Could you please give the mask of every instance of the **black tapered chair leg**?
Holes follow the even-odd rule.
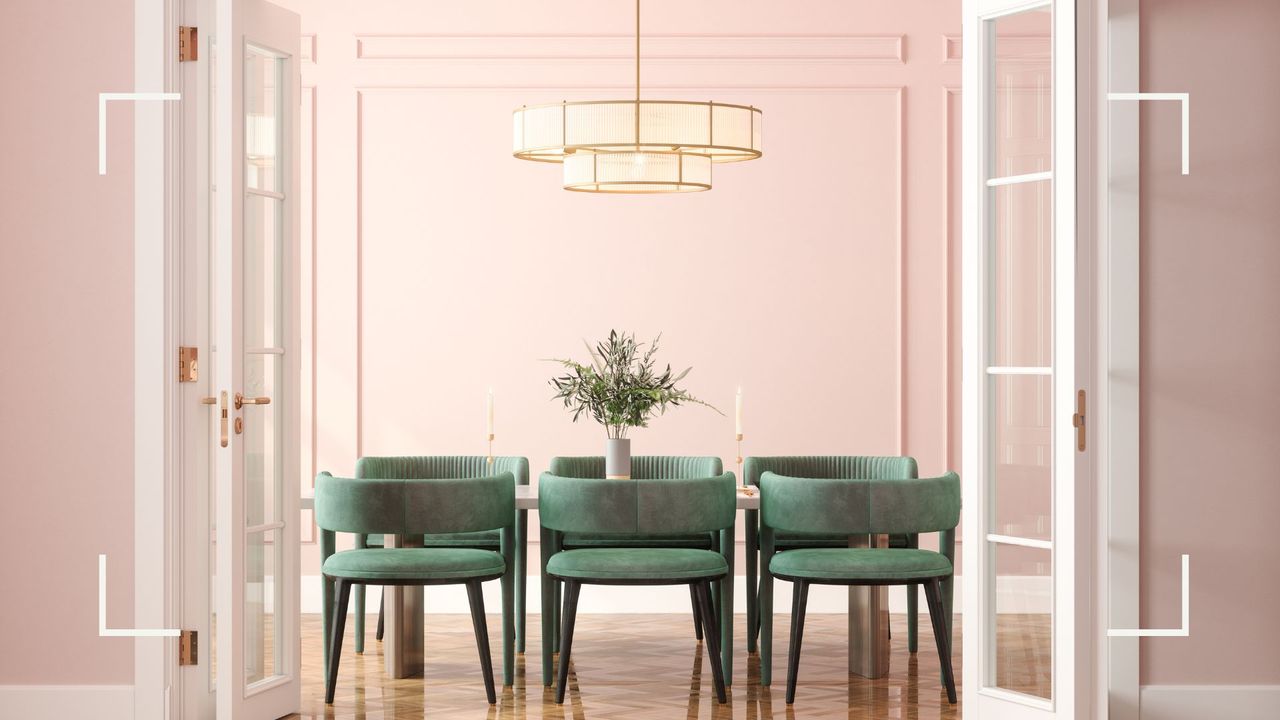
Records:
[[[382,641],[384,637],[385,598],[385,587],[380,596],[380,603],[375,638],[378,641]]]
[[[481,582],[477,580],[466,581],[467,592],[486,693],[489,704],[496,704],[496,695],[488,631],[483,599]]]
[[[788,658],[786,702],[789,706],[794,702],[803,634],[808,594],[808,582],[800,580],[793,580],[793,600],[790,643]]]
[[[560,643],[562,624],[562,609],[564,590],[562,581],[557,579],[553,581],[553,600],[552,605],[553,627],[553,643],[552,652],[560,652]]]
[[[938,651],[943,679],[947,694],[948,700],[951,704],[957,704],[957,696],[953,672],[949,635],[942,600],[939,579],[933,578],[927,582],[924,586],[932,627]]]
[[[334,701],[341,649],[347,616],[348,605],[351,592],[351,582],[340,578],[335,580],[335,594],[328,667],[325,699],[325,703],[331,705]]]
[[[712,595],[710,581],[703,581],[696,584],[695,589],[705,627],[704,639],[706,646],[708,660],[711,664],[713,681],[718,701],[723,704],[728,702],[721,654],[719,626],[706,623],[705,619],[715,617],[711,599]]]
[[[563,612],[561,616],[561,632],[556,691],[556,704],[563,704],[568,682],[568,674],[578,600],[581,586],[581,582],[574,580],[565,580],[564,585],[564,601]]]
[[[695,584],[690,584],[689,588],[690,592],[693,615],[693,620],[696,640],[702,641],[704,636],[701,618],[701,613]]]

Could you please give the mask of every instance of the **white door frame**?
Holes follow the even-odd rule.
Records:
[[[1107,628],[1139,628],[1140,493],[1139,486],[1140,267],[1139,248],[1139,103],[1106,101],[1107,92],[1139,92],[1139,0],[1099,0],[1095,23],[1093,112],[1095,235],[1093,246],[1096,281],[1094,377],[1097,391],[1089,439],[1096,444],[1098,503],[1096,599],[1100,624],[1095,682],[1108,690],[1097,706],[1095,717],[1117,720],[1136,720],[1139,716],[1139,638],[1107,638]]]
[[[182,186],[177,161],[181,152],[178,128],[181,111],[178,103],[135,103],[134,110],[135,361],[134,458],[134,628],[176,628],[179,593],[176,548],[181,472],[180,423],[175,422],[182,391],[177,382],[176,351],[180,335],[177,311],[182,291],[176,260],[183,214],[178,194]],[[134,92],[181,91],[176,49],[179,10],[176,0],[134,0]],[[169,637],[147,637],[134,640],[134,717],[143,720],[161,720],[174,708],[170,692],[177,666],[177,639]]]

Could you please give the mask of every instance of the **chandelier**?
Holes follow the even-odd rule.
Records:
[[[635,67],[635,100],[598,100],[523,106],[513,112],[514,157],[525,160],[559,163],[563,165],[563,185],[566,190],[599,193],[668,193],[695,192],[711,189],[712,164],[756,159],[761,156],[761,110],[752,106],[673,100],[642,100],[640,94],[640,0],[636,0]]]

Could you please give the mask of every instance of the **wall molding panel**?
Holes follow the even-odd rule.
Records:
[[[634,62],[634,38],[629,35],[552,35],[530,34],[500,35],[389,35],[368,34],[356,36],[356,60],[409,61],[439,60],[448,61],[529,60]],[[645,62],[821,61],[864,63],[904,63],[903,35],[796,35],[762,34],[747,36],[715,35],[647,35],[643,36],[642,57]]]

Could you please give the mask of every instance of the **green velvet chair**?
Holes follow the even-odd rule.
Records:
[[[477,478],[503,472],[512,472],[517,485],[529,485],[529,462],[525,457],[494,457],[491,465],[486,456],[401,456],[397,457],[365,457],[357,460],[356,477],[362,479],[402,479]],[[516,517],[515,578],[515,602],[516,652],[524,653],[526,644],[527,548],[527,510],[519,510]],[[499,549],[499,534],[496,530],[465,533],[435,534],[423,537],[424,547],[467,547],[483,549]],[[364,652],[365,632],[365,588],[358,585],[355,589],[355,648],[357,653]],[[356,536],[356,548],[383,547],[383,539],[380,534]],[[376,638],[381,641],[383,632],[383,610],[380,606]]]
[[[694,532],[674,534],[638,533],[634,534],[572,532],[554,535],[559,549],[596,548],[665,547],[713,550],[724,553],[733,567],[734,541],[733,533],[713,532]],[[724,471],[720,457],[702,456],[633,456],[632,461],[632,480],[700,478],[718,476]],[[732,685],[732,638],[725,629],[728,622],[723,616],[732,613],[733,586],[732,571],[724,581],[713,584],[712,602],[722,616],[706,623],[697,611],[697,599],[691,587],[691,604],[694,609],[694,628],[696,639],[703,640],[705,628],[715,627],[718,619],[721,630],[721,646],[724,650],[724,673],[728,683]],[[605,461],[603,456],[577,456],[573,457],[554,457],[550,464],[550,475],[577,478],[605,478]],[[559,651],[562,586],[543,571],[542,575],[543,593],[551,593],[551,617],[553,624],[551,652]],[[544,685],[551,685],[550,663],[544,660]]]
[[[784,476],[812,478],[889,479],[913,479],[917,477],[917,464],[914,458],[894,456],[783,456],[763,457],[754,456],[745,458],[743,474],[746,483],[759,487],[761,474],[771,471]],[[759,512],[753,510],[744,512],[746,548],[747,636],[749,653],[756,651],[760,617],[757,593],[757,563],[759,544]],[[841,535],[799,531],[777,533],[777,550],[830,547],[848,547],[848,537]],[[908,650],[913,653],[917,652],[917,588],[911,585],[907,588]],[[889,537],[889,548],[918,547],[918,536],[896,534]],[[949,582],[943,590],[950,608],[951,586]]]
[[[567,685],[578,599],[582,584],[643,585],[689,585],[697,601],[695,620],[712,629],[717,612],[711,601],[712,582],[732,579],[732,553],[661,543],[667,539],[723,533],[732,539],[736,517],[735,479],[732,473],[695,478],[613,480],[600,478],[565,477],[545,472],[540,478],[538,488],[544,577],[565,585],[555,702],[563,703]],[[725,655],[732,654],[731,644],[721,642],[732,637],[732,613],[720,607],[722,637],[711,631],[705,632],[709,660],[718,700],[727,703]],[[550,588],[544,582],[542,619],[544,684],[550,676],[555,619],[546,610],[554,601]],[[564,549],[561,538],[573,537],[618,538],[618,542]],[[646,545],[627,544],[636,536],[650,539]],[[633,459],[633,475],[638,469]]]
[[[509,471],[484,477],[459,479],[345,479],[321,473],[316,480],[315,511],[320,534],[325,619],[326,704],[333,703],[349,598],[353,585],[466,585],[488,702],[496,704],[496,698],[481,582],[501,578],[503,613],[503,684],[511,685],[514,677],[514,629],[512,620],[515,532],[515,479]],[[360,548],[335,553],[336,533],[411,535],[471,533],[498,531],[500,551],[466,547],[398,548]]]
[[[902,480],[787,477],[767,470],[759,478],[761,489],[761,685],[771,684],[773,605],[773,578],[793,582],[793,600],[786,700],[790,705],[794,700],[809,584],[885,586],[889,585],[920,585],[924,588],[948,699],[953,704],[957,702],[951,658],[950,616],[943,603],[941,585],[953,579],[955,530],[960,518],[960,482],[955,472],[936,478]],[[916,548],[860,548],[838,547],[800,548],[777,552],[778,534],[801,531],[834,535],[877,534],[917,535],[923,532],[939,532],[944,553]]]

